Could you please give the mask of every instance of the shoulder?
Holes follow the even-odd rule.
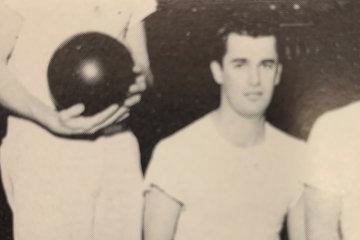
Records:
[[[293,150],[300,150],[300,151],[304,150],[306,146],[304,141],[289,134],[283,131],[268,123],[268,133],[267,137],[269,138],[269,142],[270,141],[277,145],[283,146],[283,148],[290,148]]]
[[[328,123],[329,121],[333,123],[337,123],[337,124],[346,122],[347,123],[353,121],[353,123],[357,123],[359,119],[354,119],[360,115],[360,101],[356,101],[356,102],[351,103],[342,107],[329,111],[322,115],[319,119],[323,121]]]
[[[205,116],[196,121],[180,130],[176,132],[172,135],[160,141],[155,148],[151,159],[152,166],[154,163],[162,165],[187,165],[187,162],[191,162],[195,159],[200,160],[197,156],[201,155],[204,149],[208,149],[207,144],[209,137],[211,137],[211,121],[208,116]]]
[[[268,128],[269,134],[267,135],[269,143],[268,146],[270,145],[269,154],[276,158],[275,161],[281,169],[280,172],[285,171],[284,174],[289,176],[289,178],[296,179],[302,179],[305,169],[307,162],[307,147],[304,141],[297,138],[285,132],[270,125]]]
[[[208,114],[183,128],[179,130],[173,134],[159,142],[157,149],[158,148],[177,149],[181,146],[186,146],[191,147],[195,145],[201,144],[205,138],[210,134],[209,130],[212,126],[208,126],[211,124]]]
[[[360,132],[359,115],[360,117],[360,101],[356,101],[358,102],[351,103],[345,106],[327,112],[322,115],[316,120],[314,124],[310,135],[310,139],[317,136],[321,137],[323,139],[328,138],[334,139],[338,137],[346,137],[354,134],[358,135]]]

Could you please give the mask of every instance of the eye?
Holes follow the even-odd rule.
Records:
[[[239,61],[234,61],[233,64],[234,67],[237,68],[241,68],[245,66],[246,66],[247,62],[246,60],[237,60]]]
[[[263,68],[268,69],[274,69],[277,65],[278,64],[274,61],[263,61],[261,65]]]
[[[235,66],[233,67],[237,68],[241,68],[245,66],[245,63],[237,63],[233,65]]]

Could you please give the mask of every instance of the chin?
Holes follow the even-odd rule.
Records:
[[[243,111],[237,111],[238,115],[243,116],[241,117],[252,119],[261,118],[265,115],[265,111],[249,111],[251,110],[246,111],[242,110]]]
[[[265,114],[266,110],[268,106],[267,102],[263,101],[254,102],[244,101],[238,101],[237,103],[235,102],[229,102],[232,107],[233,111],[235,111],[237,115],[241,116],[240,117],[252,119],[257,118],[262,118]]]
[[[251,104],[247,104],[246,108],[244,108],[241,110],[237,112],[241,114],[239,115],[242,115],[248,118],[256,118],[263,117],[265,114],[267,107],[262,104],[256,105]]]

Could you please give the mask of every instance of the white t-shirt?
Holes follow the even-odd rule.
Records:
[[[210,115],[207,115],[174,135],[161,142],[156,148],[146,176],[147,187],[154,185],[161,189],[183,204],[182,212],[178,223],[175,239],[180,240],[205,239],[212,240],[225,239],[229,240],[250,239],[262,240],[279,239],[278,235],[283,223],[284,217],[288,210],[297,200],[302,192],[302,175],[304,147],[302,143],[274,128],[270,124],[266,124],[266,140],[260,145],[248,148],[236,147],[219,135]]]
[[[9,67],[20,83],[32,94],[49,106],[54,107],[50,95],[47,78],[47,67],[53,54],[60,44],[74,35],[88,31],[96,31],[103,32],[115,37],[120,36],[128,24],[134,24],[155,10],[157,3],[153,0],[120,0],[116,1],[98,0],[38,0],[34,1],[22,0],[5,0],[6,5],[17,12],[23,19],[22,27],[9,63]],[[109,137],[100,137],[94,141],[65,139],[55,136],[39,126],[29,121],[9,116],[7,135],[1,148],[2,156],[2,168],[11,173],[6,173],[14,176],[20,174],[24,175],[32,173],[19,170],[25,162],[42,173],[51,178],[51,173],[57,164],[62,164],[62,167],[71,166],[76,163],[80,165],[84,173],[89,172],[90,167],[89,158],[98,164],[104,162],[108,158],[118,158],[122,166],[119,175],[123,177],[123,181],[117,183],[130,189],[141,188],[142,183],[138,146],[135,136],[130,131]],[[59,176],[64,173],[60,170],[56,172]],[[123,148],[130,150],[124,152]]]
[[[360,232],[359,228],[360,220],[360,142],[360,126],[359,122],[360,112],[360,102],[356,102],[340,109],[334,110],[325,114],[318,119],[314,126],[309,139],[309,145],[310,163],[309,174],[306,181],[309,185],[314,186],[328,192],[342,197],[341,221],[342,233],[345,240],[356,240],[360,239]]]
[[[92,205],[100,216],[95,224],[102,229],[102,215],[112,206],[117,206],[113,209],[125,209],[108,214],[109,228],[115,225],[122,236],[139,236],[129,239],[140,239],[140,221],[138,221],[142,186],[142,178],[137,140],[130,131],[108,137],[100,137],[94,141],[65,139],[53,135],[34,123],[10,116],[8,123],[8,132],[1,149],[1,167],[8,199],[14,212],[15,227],[15,236],[25,235],[28,228],[38,221],[43,222],[39,216],[54,216],[38,226],[34,234],[46,234],[45,229],[55,224],[63,233],[53,232],[53,238],[72,235],[71,229],[83,229],[75,235],[86,231],[85,219],[92,214],[93,209],[87,207],[97,197],[96,206]],[[10,69],[22,85],[32,94],[49,106],[53,107],[48,86],[47,71],[49,61],[59,45],[71,37],[82,32],[99,31],[115,37],[122,36],[126,27],[139,21],[155,10],[156,5],[154,0],[26,0],[6,0],[6,4],[24,19],[9,65]],[[82,211],[87,208],[89,212],[73,218],[76,223],[72,227],[72,219],[62,218],[68,211],[77,213]],[[45,210],[37,211],[37,204],[45,199],[55,199],[44,205]],[[28,205],[25,206],[23,196],[31,196],[30,205],[35,211],[28,210]],[[51,203],[60,208],[51,215]],[[74,203],[68,204],[73,197]],[[26,221],[31,218],[32,223]],[[32,217],[26,218],[30,213]]]

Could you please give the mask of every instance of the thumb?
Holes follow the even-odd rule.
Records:
[[[82,113],[84,112],[85,108],[84,104],[78,103],[80,104],[76,104],[66,109],[61,111],[60,114],[60,115],[63,119],[67,119],[78,116]]]

